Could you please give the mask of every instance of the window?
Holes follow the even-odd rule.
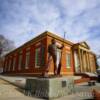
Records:
[[[41,58],[40,53],[41,49],[40,48],[36,48],[35,53],[35,67],[38,68],[40,67],[41,62]]]
[[[14,56],[13,61],[13,72],[15,70],[16,62],[16,58]]]
[[[66,67],[69,68],[71,67],[71,55],[67,53],[66,58]]]
[[[21,69],[22,61],[22,55],[19,55],[19,60],[18,69],[20,70]]]
[[[6,71],[10,70],[9,69],[9,57],[7,60],[7,66]]]
[[[40,61],[42,67],[43,66],[45,65],[45,46],[42,45],[41,48],[41,63]]]
[[[7,59],[5,62],[5,71],[4,69],[5,73],[7,69]]]
[[[61,54],[61,50],[59,49],[57,49],[57,64],[56,62],[58,68],[59,62],[60,64]]]
[[[35,68],[39,68],[45,66],[45,47],[41,42],[41,45],[36,48],[35,51]]]
[[[30,52],[27,52],[26,55],[26,60],[25,65],[25,69],[28,69],[30,57]]]
[[[8,71],[10,71],[11,65],[11,59],[9,59],[9,64]]]

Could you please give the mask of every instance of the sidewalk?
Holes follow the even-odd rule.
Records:
[[[21,88],[24,88],[25,87],[26,79],[25,77],[12,76],[6,76],[0,75],[0,78],[13,84]]]
[[[8,82],[1,79],[0,80],[0,100],[44,100],[42,99],[41,99],[34,97],[25,96],[24,94],[24,90],[11,84]]]
[[[94,86],[88,86],[88,83],[81,83],[83,84],[79,84],[75,85],[75,93],[71,95],[66,96],[59,98],[53,100],[76,100],[74,99],[79,100],[92,99],[93,97],[92,96],[92,92],[90,92],[94,89],[100,90],[100,83],[96,83],[96,85]],[[0,78],[4,80],[8,81],[13,84],[14,84],[19,87],[24,88],[25,87],[26,79],[28,77],[20,77],[12,76],[14,77],[8,76],[4,76],[0,75]],[[1,98],[3,99],[0,98],[0,100],[24,100],[22,99],[27,100],[44,100],[42,99],[41,99],[37,97],[38,98],[34,97],[25,96],[23,92],[21,95],[23,95],[21,97],[17,97],[13,98],[13,96],[9,98],[5,99]],[[9,87],[10,86],[6,87],[9,88]],[[0,90],[1,92],[1,88]],[[12,86],[13,88],[13,85]]]

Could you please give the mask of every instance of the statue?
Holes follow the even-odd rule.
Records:
[[[48,47],[48,51],[49,55],[48,56],[48,60],[45,73],[44,76],[47,75],[50,65],[51,60],[53,60],[54,66],[54,75],[58,75],[58,71],[56,61],[57,63],[57,49],[62,49],[64,47],[63,43],[61,47],[59,47],[56,43],[55,39],[53,39],[52,38],[51,43]],[[60,60],[61,60],[61,59],[60,58]],[[59,67],[58,66],[58,68],[59,68]]]

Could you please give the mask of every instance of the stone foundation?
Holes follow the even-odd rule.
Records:
[[[68,78],[64,77],[66,78],[62,77],[58,77],[60,78],[29,78],[26,80],[25,93],[28,95],[34,96],[42,98],[49,98],[47,99],[55,98],[63,96],[74,93],[74,80],[72,78]]]

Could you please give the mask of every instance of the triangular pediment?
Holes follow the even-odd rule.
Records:
[[[90,48],[86,42],[80,42],[79,44],[84,47],[88,49],[90,49]]]

